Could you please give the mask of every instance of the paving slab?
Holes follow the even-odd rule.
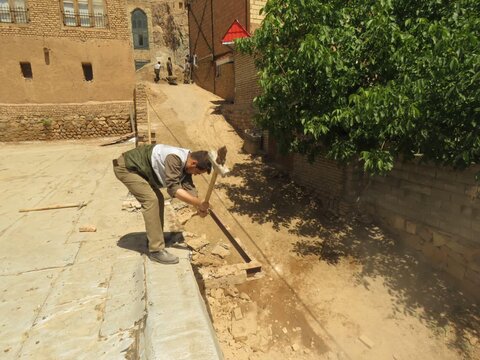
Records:
[[[0,286],[0,350],[1,358],[5,360],[12,359],[16,359],[26,335],[34,322],[50,291],[53,283],[60,273],[61,269],[51,269],[42,271],[32,272],[16,275],[2,276]]]
[[[59,268],[73,263],[79,248],[79,244],[64,244],[67,237],[72,231],[71,223],[74,219],[76,210],[66,209],[65,213],[56,210],[48,214],[45,212],[39,212],[34,214],[20,215],[17,221],[10,227],[0,235],[0,247],[2,250],[0,256],[0,275],[7,275],[16,274],[24,272],[52,268]]]
[[[190,263],[190,254],[189,250],[169,249],[180,258],[179,264],[173,265],[163,265],[150,262],[146,262],[147,308],[148,314],[145,331],[146,346],[145,350],[147,359],[175,360],[210,360],[223,359],[204,301],[199,291]]]

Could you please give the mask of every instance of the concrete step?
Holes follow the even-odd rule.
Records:
[[[200,293],[190,262],[190,251],[181,249],[169,248],[169,251],[180,257],[179,265],[163,265],[146,260],[145,267],[147,300],[146,298],[147,315],[144,333],[144,352],[140,354],[140,358],[150,360],[190,360],[223,360],[223,356],[221,351],[203,299]]]

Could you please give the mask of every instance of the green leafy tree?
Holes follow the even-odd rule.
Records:
[[[265,17],[262,25],[251,38],[239,41],[236,46],[240,51],[252,54],[256,60],[262,93],[254,100],[259,113],[256,119],[259,126],[270,131],[283,150],[306,154],[312,159],[319,154],[344,162],[359,159],[363,162],[365,170],[371,173],[383,173],[392,170],[394,159],[400,155],[407,159],[416,156],[440,164],[463,168],[480,161],[480,0],[325,0],[269,0],[263,10]]]

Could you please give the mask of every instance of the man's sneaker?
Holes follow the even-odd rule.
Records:
[[[175,255],[171,254],[165,250],[161,250],[157,252],[151,252],[149,256],[150,260],[158,262],[164,264],[175,264],[179,262],[179,258]]]

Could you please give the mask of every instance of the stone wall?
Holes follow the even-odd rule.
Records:
[[[130,113],[133,106],[133,102],[125,101],[123,102],[113,102],[89,104],[48,104],[44,105],[32,104],[15,105],[0,104],[0,140],[5,142],[14,141],[44,140],[75,139],[92,138],[125,134],[131,132]]]

